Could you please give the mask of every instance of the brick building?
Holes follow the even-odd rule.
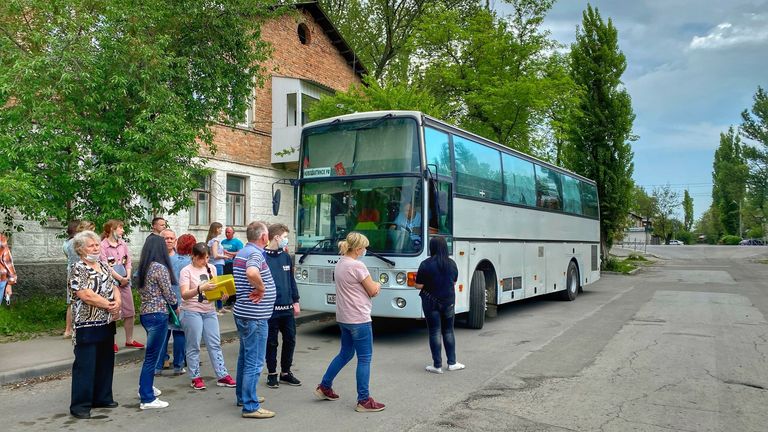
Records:
[[[348,89],[351,84],[359,83],[366,70],[316,2],[297,3],[294,11],[265,23],[262,27],[262,38],[273,46],[272,57],[264,65],[268,75],[262,88],[254,87],[244,122],[234,127],[214,125],[217,154],[211,155],[205,147],[201,152],[214,172],[209,178],[202,179],[193,194],[196,204],[191,208],[176,215],[165,216],[171,227],[178,233],[189,232],[204,241],[210,223],[217,221],[229,226],[235,226],[236,236],[245,241],[245,227],[251,220],[265,220],[293,226],[293,189],[288,186],[280,186],[283,196],[280,214],[276,217],[271,214],[271,193],[273,183],[281,179],[297,178],[298,152],[291,152],[298,144],[302,125],[306,122],[308,106],[323,95]],[[20,278],[18,293],[23,296],[26,288],[64,294],[64,257],[62,251],[61,226],[42,227],[25,221],[25,232],[13,236],[13,252]],[[132,253],[137,256],[148,232],[137,228],[130,237]]]

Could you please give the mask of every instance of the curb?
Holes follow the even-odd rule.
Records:
[[[59,361],[33,365],[27,367],[0,373],[0,387],[22,381],[71,371],[73,359],[65,361]],[[115,356],[115,365],[134,361],[142,359],[144,355],[144,349],[128,349],[122,348]],[[300,316],[296,318],[296,322],[297,326],[314,321],[320,321],[326,319],[332,319],[335,315],[331,313],[319,312],[303,312]],[[221,340],[238,337],[236,328],[221,331]]]

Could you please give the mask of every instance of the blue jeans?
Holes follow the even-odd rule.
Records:
[[[356,371],[357,395],[358,401],[366,400],[369,396],[370,365],[372,358],[373,351],[372,332],[372,322],[358,324],[350,324],[338,323],[341,330],[341,346],[339,354],[331,361],[321,381],[321,385],[330,389],[334,379],[345,365],[353,358],[356,352],[358,360]]]
[[[218,379],[224,378],[229,374],[226,368],[220,342],[220,331],[218,318],[215,311],[206,312],[186,311],[181,311],[181,322],[186,338],[186,355],[190,378],[193,379],[200,377],[200,346],[201,338],[204,339],[212,366]]]
[[[257,387],[259,377],[264,365],[268,332],[268,319],[245,319],[234,317],[240,340],[240,345],[237,368],[236,389],[236,401],[243,404],[243,413],[249,413],[257,410],[261,407],[258,402]]]
[[[160,353],[163,342],[167,334],[168,324],[168,314],[164,313],[150,313],[140,315],[140,323],[144,327],[147,334],[147,340],[145,350],[145,356],[139,379],[139,393],[142,404],[151,402],[156,398],[153,393],[154,372]]]
[[[422,295],[422,307],[425,317],[429,333],[429,343],[433,361],[434,368],[442,368],[442,355],[441,336],[445,348],[448,365],[452,365],[456,363],[454,327],[455,312],[454,314],[454,303],[440,302],[435,298]]]
[[[156,374],[161,373],[164,365],[165,360],[170,359],[167,354],[168,343],[172,335],[173,337],[173,363],[174,371],[178,372],[182,370],[185,364],[185,336],[184,331],[171,329],[169,328],[160,351],[160,355],[156,367]]]

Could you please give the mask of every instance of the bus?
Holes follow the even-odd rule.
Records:
[[[373,279],[381,284],[381,293],[373,299],[372,316],[423,319],[418,290],[414,288],[416,270],[428,254],[428,242],[432,236],[444,236],[458,268],[455,313],[467,313],[468,327],[480,329],[498,305],[555,292],[565,300],[574,300],[583,287],[600,279],[599,232],[599,207],[595,182],[559,167],[511,149],[416,111],[378,111],[345,115],[309,123],[303,128],[299,153],[300,166],[295,195],[296,239],[295,277],[303,309],[335,313],[334,267],[339,258],[337,243],[353,230],[364,234],[371,242],[363,259]]]

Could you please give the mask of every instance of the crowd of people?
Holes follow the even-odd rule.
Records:
[[[188,374],[192,389],[201,390],[207,388],[200,371],[200,343],[205,342],[217,386],[234,388],[236,404],[241,407],[243,418],[271,418],[276,413],[263,407],[264,398],[258,395],[257,383],[266,362],[267,369],[266,387],[277,388],[282,385],[300,386],[301,382],[291,371],[296,340],[296,317],[300,312],[299,295],[294,278],[292,259],[288,251],[289,227],[279,223],[251,222],[246,229],[246,245],[234,237],[234,228],[212,223],[205,242],[198,242],[192,234],[176,235],[161,217],[152,221],[153,231],[144,242],[137,267],[133,268],[121,221],[111,220],[104,225],[101,237],[96,234],[92,223],[85,221],[70,224],[64,250],[68,260],[67,304],[68,326],[64,336],[72,337],[75,357],[72,369],[70,414],[79,419],[90,418],[91,408],[117,408],[112,390],[117,322],[122,320],[126,335],[126,346],[146,350],[138,382],[139,406],[141,410],[168,408],[153,380],[172,364],[166,348],[173,336],[173,375]],[[351,231],[339,245],[340,258],[334,270],[337,303],[336,318],[341,334],[339,352],[330,362],[314,392],[318,399],[334,401],[340,398],[333,388],[334,378],[356,356],[357,403],[355,410],[359,412],[377,412],[385,409],[385,405],[373,399],[369,392],[370,370],[373,355],[372,300],[381,290],[360,258],[365,256],[369,242],[363,234]],[[422,262],[416,275],[415,288],[419,289],[428,328],[432,364],[425,366],[428,372],[443,374],[442,351],[444,345],[449,371],[464,369],[464,365],[457,362],[453,329],[455,293],[454,288],[458,275],[456,264],[449,258],[446,240],[441,237],[432,237],[429,244],[429,258]],[[219,321],[228,300],[233,302],[232,312],[240,341],[235,380],[228,371],[221,347]],[[6,293],[16,280],[6,239],[0,235],[0,280]],[[209,293],[217,288],[217,277],[231,270],[236,292],[231,300],[224,292],[219,300],[208,300]],[[140,297],[139,320],[147,335],[146,346],[133,339],[133,323],[136,312],[132,292],[132,278]],[[280,335],[282,339],[278,374],[278,353]]]

